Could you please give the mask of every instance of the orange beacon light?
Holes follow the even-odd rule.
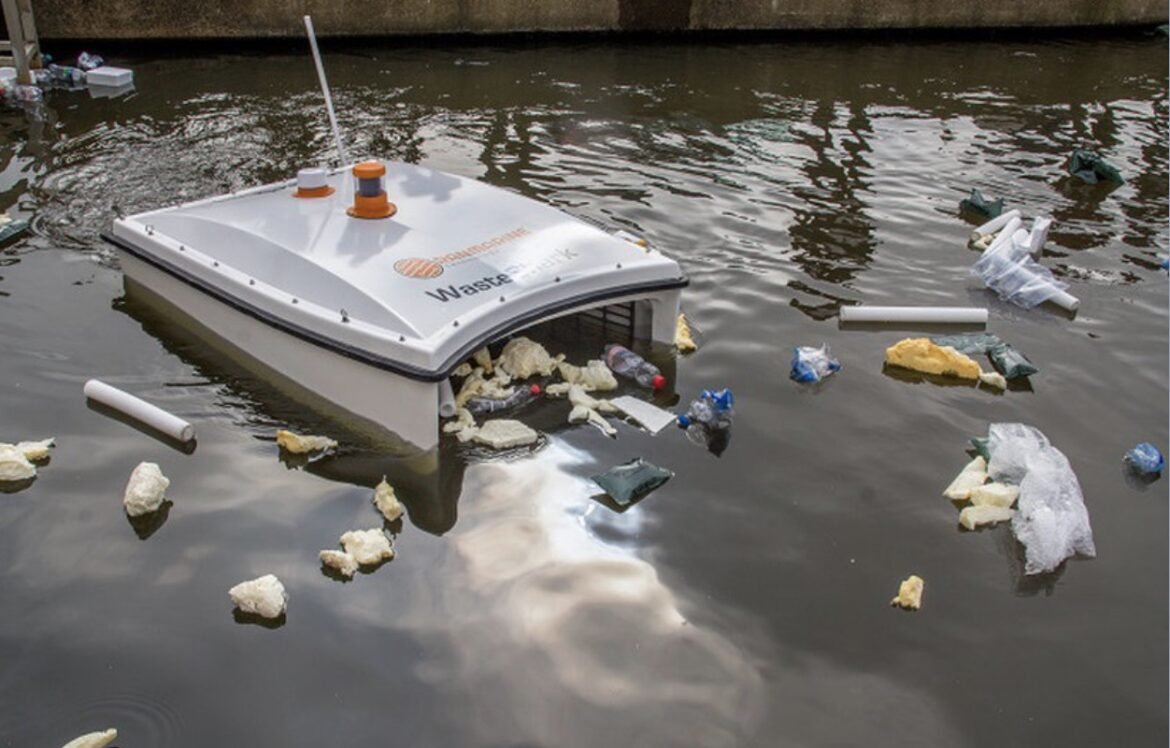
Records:
[[[347,211],[348,215],[358,218],[369,219],[389,218],[396,213],[397,207],[389,201],[384,187],[385,165],[376,160],[357,163],[351,170],[357,182],[353,205]]]

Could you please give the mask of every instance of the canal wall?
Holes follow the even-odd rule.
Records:
[[[445,34],[481,34],[587,32],[824,31],[900,29],[919,30],[1116,26],[1166,23],[1169,12],[1165,0],[791,0],[85,0],[33,0],[39,34],[43,39],[214,39],[303,37],[302,16],[310,13],[319,37],[364,37]]]

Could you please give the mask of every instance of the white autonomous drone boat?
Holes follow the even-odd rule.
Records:
[[[453,411],[449,375],[478,348],[539,322],[617,303],[633,303],[635,336],[670,344],[686,279],[675,261],[631,238],[613,234],[534,200],[472,180],[405,163],[366,161],[338,170],[304,169],[295,180],[117,219],[105,239],[116,246],[125,276],[176,306],[211,332],[299,385],[427,450],[438,444],[438,418]]]

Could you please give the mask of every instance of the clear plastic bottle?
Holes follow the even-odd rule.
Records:
[[[603,359],[608,367],[617,375],[635,380],[641,385],[656,390],[660,390],[665,386],[666,380],[661,374],[658,368],[627,348],[617,344],[610,344],[604,349]]]
[[[509,397],[502,399],[496,399],[481,397],[470,398],[465,405],[468,411],[474,415],[479,415],[506,410],[522,405],[537,397],[542,393],[539,385],[534,384],[527,388],[519,388]]]
[[[678,417],[679,426],[686,429],[688,437],[695,443],[704,444],[708,442],[714,432],[723,431],[730,427],[734,414],[734,398],[730,389],[725,388],[717,391],[708,389],[701,392],[700,396],[691,403],[686,413]]]
[[[84,71],[88,71],[104,65],[104,61],[101,56],[94,54],[92,55],[84,51],[79,54],[77,61],[77,67]]]

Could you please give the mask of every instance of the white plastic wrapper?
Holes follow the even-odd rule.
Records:
[[[360,565],[370,565],[394,558],[395,554],[389,539],[380,528],[372,528],[367,530],[360,530],[348,531],[341,536],[340,541],[346,552],[354,558]]]
[[[169,479],[164,476],[156,463],[142,462],[132,472],[124,493],[123,504],[127,514],[131,517],[138,517],[158,510],[165,499],[165,492],[170,484]]]
[[[1039,430],[1022,423],[992,424],[989,430],[990,473],[994,479],[1019,484],[1018,510],[1012,521],[1013,532],[1026,550],[1025,573],[1029,575],[1053,571],[1066,559],[1077,554],[1087,557],[1096,556],[1089,516],[1077,478],[1064,454],[1050,444],[1048,440]]]
[[[243,613],[259,615],[264,618],[274,619],[286,612],[288,598],[284,586],[276,576],[269,574],[259,578],[239,583],[229,590],[229,598]]]

